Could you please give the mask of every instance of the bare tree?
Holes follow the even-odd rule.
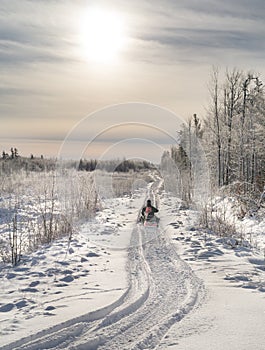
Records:
[[[209,91],[211,97],[207,115],[204,125],[204,135],[203,139],[212,174],[212,179],[217,179],[218,186],[232,186],[237,193],[248,195],[251,191],[258,199],[263,188],[265,179],[265,172],[264,138],[265,132],[265,95],[263,85],[258,75],[251,73],[246,74],[236,69],[230,72],[227,71],[223,83],[219,84],[218,69],[213,69],[211,77],[211,83]]]
[[[232,143],[233,121],[238,113],[238,106],[241,97],[242,91],[240,88],[242,77],[242,73],[235,69],[231,72],[227,71],[226,76],[226,81],[224,90],[225,116],[226,123],[227,129],[226,152],[224,175],[224,184],[226,185],[230,184],[233,180],[232,157]]]

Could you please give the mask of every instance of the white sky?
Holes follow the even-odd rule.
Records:
[[[198,1],[192,0],[177,2],[172,0],[156,1],[139,0],[133,1],[111,1],[29,0],[2,0],[0,4],[0,115],[0,148],[7,150],[12,146],[19,148],[22,154],[27,155],[31,153],[57,156],[58,146],[81,119],[100,109],[110,105],[129,102],[140,102],[157,105],[169,109],[179,118],[186,119],[196,113],[203,119],[208,99],[207,86],[212,66],[217,65],[223,70],[236,67],[257,72],[264,78],[265,30],[264,20],[265,4],[263,0],[248,1],[244,0],[206,0]],[[80,30],[84,15],[96,4],[98,8],[117,13],[123,22],[126,39],[117,61],[113,62],[88,62],[81,43],[85,36]],[[110,114],[101,126],[102,120],[95,118],[87,129],[103,130],[103,125],[112,126],[115,118]],[[116,135],[113,142],[123,141],[124,137]],[[165,119],[172,131],[175,126]],[[140,137],[132,133],[126,137]],[[143,122],[147,119],[147,115],[142,115]],[[156,117],[150,114],[151,120]]]

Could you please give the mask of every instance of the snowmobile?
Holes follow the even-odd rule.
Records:
[[[145,227],[157,227],[159,222],[159,218],[152,213],[148,210],[146,210],[140,220],[140,222],[142,222]],[[146,209],[148,209],[147,207]]]
[[[145,227],[158,227],[159,219],[159,218],[154,215],[152,217],[148,218],[148,217],[144,219],[144,222],[143,223]]]

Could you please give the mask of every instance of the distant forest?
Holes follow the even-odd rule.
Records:
[[[12,147],[9,153],[4,150],[2,152],[2,156],[0,159],[0,172],[4,174],[8,174],[14,172],[20,171],[20,170],[40,172],[45,171],[50,171],[55,170],[56,166],[56,159],[45,159],[43,156],[37,157],[32,154],[28,157],[21,156],[18,149],[16,147]]]
[[[123,159],[122,161],[118,160],[111,160],[99,161],[95,159],[93,160],[80,160],[78,167],[78,170],[83,171],[94,171],[95,169],[99,169],[111,172],[115,171],[116,172],[123,172],[138,171],[150,169],[154,169],[155,167],[153,164],[144,160],[129,160]]]
[[[18,150],[16,147],[12,147],[9,153],[5,151],[2,151],[2,156],[0,159],[0,173],[4,174],[8,174],[14,172],[22,170],[27,171],[41,172],[46,171],[54,171],[57,166],[57,159],[44,158],[43,156],[37,157],[32,154],[30,157],[25,157],[20,155]],[[120,159],[113,160],[109,160],[99,161],[96,159],[85,160],[87,159],[82,159],[79,161],[65,161],[64,164],[65,168],[75,168],[79,171],[86,171],[90,172],[96,169],[104,170],[108,172],[135,172],[156,168],[153,164],[144,160],[125,160],[127,159],[119,160]]]

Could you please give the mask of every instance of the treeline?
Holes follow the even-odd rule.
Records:
[[[177,167],[179,175],[185,185],[184,195],[185,199],[192,200],[195,178],[201,171],[209,172],[211,189],[216,191],[221,188],[242,195],[258,199],[263,191],[265,183],[265,154],[264,150],[265,138],[265,95],[264,86],[259,75],[251,73],[245,73],[239,70],[226,71],[222,79],[217,69],[213,69],[209,86],[209,104],[205,118],[200,120],[196,114],[184,125],[178,134],[178,144],[172,146],[171,150],[163,155],[162,160],[164,167],[168,163],[169,159],[173,160]],[[201,162],[203,156],[207,159],[208,169],[200,169],[197,165]],[[197,167],[197,173],[193,170]]]
[[[64,168],[71,169],[76,169],[80,171],[86,171],[91,172],[97,169],[103,170],[109,172],[138,172],[144,170],[155,169],[155,166],[151,163],[144,160],[128,160],[124,159],[122,160],[118,159],[114,160],[101,160],[93,159],[87,160],[82,158],[79,162],[72,160],[67,161],[63,161]],[[0,158],[0,173],[4,174],[8,174],[22,170],[29,171],[37,172],[50,171],[54,171],[57,166],[57,159],[46,159],[42,156],[38,157],[33,156],[27,157],[20,156],[17,148],[11,148],[10,153],[3,151],[2,154],[2,158]],[[62,162],[58,163],[61,167]]]
[[[82,159],[79,161],[78,170],[81,171],[93,171],[97,169],[103,170],[109,172],[124,172],[124,173],[132,171],[132,172],[136,172],[144,170],[154,169],[155,167],[153,164],[144,160],[125,160],[127,159],[121,160],[101,160],[99,161],[95,159],[88,160]]]
[[[56,166],[56,160],[52,159],[46,159],[42,156],[36,158],[32,153],[30,157],[26,157],[20,156],[18,149],[16,147],[12,147],[9,153],[5,151],[2,151],[2,156],[0,160],[0,172],[3,174],[8,174],[22,170],[39,172],[46,171],[50,171],[55,170]]]
[[[2,153],[2,159],[6,160],[7,159],[14,159],[19,157],[18,150],[17,148],[13,148],[13,146],[10,150],[10,154],[4,151]]]

